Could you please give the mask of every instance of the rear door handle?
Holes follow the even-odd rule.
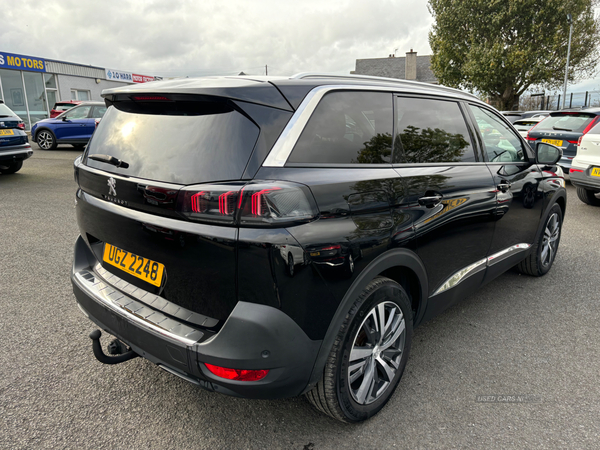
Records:
[[[429,208],[433,207],[440,203],[442,198],[442,195],[438,194],[434,194],[434,195],[422,197],[418,199],[418,203],[423,206],[425,206]]]
[[[498,189],[504,193],[508,191],[510,189],[511,185],[511,183],[507,181],[503,180],[497,187]]]

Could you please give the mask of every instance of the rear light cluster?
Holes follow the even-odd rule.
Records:
[[[236,183],[223,183],[188,187],[180,191],[178,199],[178,210],[188,219],[193,221],[252,226],[281,226],[313,220],[319,214],[312,195],[306,186],[294,183],[277,181],[278,182],[254,182],[246,184]]]
[[[23,121],[19,121],[21,122],[18,122],[17,127],[20,129],[25,130],[25,125]]]

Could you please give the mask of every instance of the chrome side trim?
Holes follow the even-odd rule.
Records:
[[[507,248],[488,257],[466,267],[456,272],[441,285],[432,295],[432,297],[454,287],[469,277],[482,270],[506,259],[516,254],[516,253],[528,250],[531,246],[530,244],[520,243]]]
[[[437,289],[432,296],[434,296],[454,287],[464,280],[466,278],[486,268],[487,259],[483,259],[458,271],[454,274]]]
[[[118,315],[126,318],[142,328],[167,337],[186,345],[192,345],[202,338],[204,334],[199,330],[190,327],[166,316],[123,294],[98,278],[94,273],[87,270],[83,270],[73,275],[73,279],[82,290],[91,298]]]
[[[490,266],[499,262],[513,255],[517,252],[521,252],[527,250],[532,246],[530,244],[520,243],[505,249],[490,256],[487,259],[488,262],[487,265]]]
[[[427,83],[413,82],[418,86],[413,86],[410,84],[403,83],[396,86],[372,86],[350,85],[340,84],[316,87],[310,91],[297,109],[263,163],[262,167],[283,167],[297,142],[309,119],[324,95],[332,91],[341,90],[364,91],[375,91],[395,93],[423,93],[423,88],[427,87]],[[310,74],[300,74],[293,77],[301,79],[311,77],[325,77],[324,75]],[[431,89],[426,94],[442,96],[446,93]],[[388,81],[385,78],[378,81]],[[344,78],[350,78],[345,75]]]

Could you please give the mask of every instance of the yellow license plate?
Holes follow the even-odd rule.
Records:
[[[14,131],[11,129],[7,130],[0,130],[0,136],[13,135],[14,135]]]
[[[131,253],[114,246],[106,243],[104,248],[103,261],[153,285],[160,287],[162,282],[164,270],[164,265],[146,258]]]
[[[600,177],[600,167],[594,167],[591,172],[591,176],[593,176]]]
[[[548,143],[556,146],[561,147],[563,144],[563,140],[546,139],[542,139],[542,142]]]

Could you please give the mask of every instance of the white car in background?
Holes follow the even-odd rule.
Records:
[[[519,119],[514,122],[513,121],[513,125],[520,135],[526,138],[527,136],[527,132],[541,121],[548,116],[538,116],[536,117],[531,117]]]
[[[578,196],[580,200],[589,205],[600,206],[600,123],[595,126],[587,133],[579,138],[576,157],[572,160],[572,165],[570,171],[570,179],[572,184],[576,187]]]

